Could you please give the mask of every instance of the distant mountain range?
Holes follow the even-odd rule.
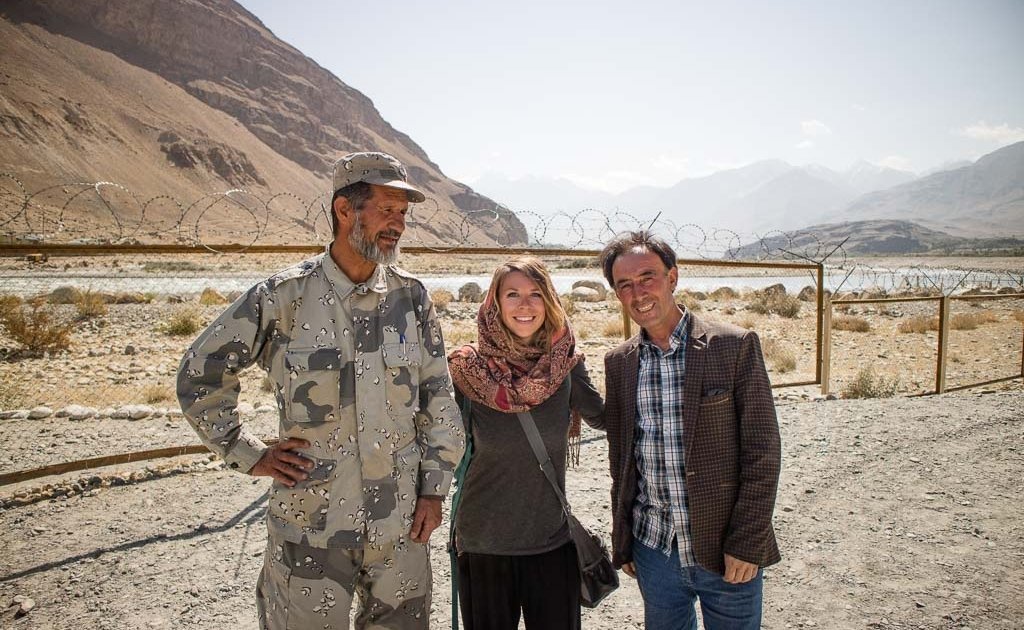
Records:
[[[815,260],[820,260],[831,253],[839,244],[847,255],[856,256],[916,254],[969,256],[980,255],[1024,256],[1024,239],[1007,236],[987,238],[970,238],[954,236],[944,232],[927,228],[909,221],[875,219],[870,220],[814,225],[799,231],[785,234],[773,234],[760,241],[748,243],[726,254],[739,259],[792,257],[796,254]]]
[[[729,229],[746,236],[763,235],[773,231],[793,231],[819,225],[874,219],[913,222],[944,233],[949,237],[999,237],[1024,233],[1024,141],[1002,148],[973,162],[918,177],[912,173],[861,162],[841,173],[821,166],[794,166],[780,160],[768,160],[698,178],[685,179],[670,187],[637,187],[615,195],[583,189],[564,179],[529,178],[513,181],[492,175],[482,177],[474,186],[515,211],[533,211],[543,214],[562,211],[572,214],[586,207],[608,212],[617,210],[639,216],[658,214],[677,225],[692,223],[707,228]]]

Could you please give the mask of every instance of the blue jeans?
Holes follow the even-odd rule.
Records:
[[[760,569],[752,580],[742,584],[732,584],[725,582],[722,576],[697,566],[681,567],[677,544],[674,540],[670,556],[634,540],[633,547],[633,561],[645,607],[645,627],[649,630],[696,630],[698,626],[694,604],[699,599],[705,630],[756,630],[760,628],[762,608],[762,570]]]

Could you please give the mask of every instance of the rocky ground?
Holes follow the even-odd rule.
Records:
[[[776,520],[785,560],[766,574],[766,628],[1024,628],[1024,552],[1017,499],[1021,491],[1024,391],[1019,378],[954,395],[876,400],[822,400],[817,387],[776,388],[783,433],[785,462]],[[262,521],[266,483],[230,473],[203,455],[69,473],[0,487],[0,628],[254,627],[252,590],[265,536]],[[200,325],[211,320],[224,304],[199,305],[194,295],[182,295],[180,304],[161,294],[151,303],[109,305],[107,313],[74,323],[70,351],[34,358],[20,355],[8,334],[0,329],[0,475],[79,459],[196,443],[195,434],[176,410],[172,385],[180,356],[193,335],[167,335],[169,321],[191,311]],[[934,302],[847,306],[836,313],[866,321],[869,331],[833,330],[833,390],[842,393],[865,367],[885,386],[908,395],[933,388],[937,332],[903,333],[899,328],[914,317],[935,315]],[[952,331],[948,383],[955,386],[1021,373],[1021,301],[955,302],[958,314],[985,314],[976,328]],[[804,302],[795,319],[750,311],[750,295],[701,299],[701,313],[759,331],[774,384],[814,379],[815,317],[812,304]],[[584,521],[607,534],[610,527],[604,439],[590,432],[583,451],[583,465],[569,476],[571,498]],[[621,314],[616,302],[572,303],[571,318],[596,383],[603,385],[603,354],[623,337]],[[634,584],[626,577],[623,589],[595,611],[585,612],[585,627],[615,629],[642,626],[640,599]],[[243,375],[244,416],[263,435],[273,435],[277,423],[259,371]],[[473,341],[476,304],[452,302],[440,310],[449,345]],[[435,543],[435,627],[444,627],[449,603],[447,561],[439,536]],[[249,265],[243,258],[217,259],[215,268],[230,271]],[[53,315],[70,321],[77,314],[74,305],[57,305]],[[423,273],[444,271],[434,257],[423,257]],[[108,273],[131,263],[91,262]],[[472,258],[459,273],[479,273],[484,267]],[[0,274],[26,264],[0,259]],[[572,258],[551,264],[573,270]]]
[[[775,519],[784,561],[766,571],[764,628],[893,629],[941,628],[1024,629],[1024,533],[1019,502],[1024,485],[1024,393],[1018,385],[1013,391],[944,395],[935,397],[779,403],[784,462]],[[265,539],[263,519],[267,482],[224,470],[219,463],[196,456],[191,472],[98,489],[25,505],[10,505],[0,512],[0,604],[0,626],[12,628],[255,628],[253,590]],[[587,430],[580,467],[568,473],[569,496],[583,522],[607,535],[610,527],[606,447],[602,436]],[[597,609],[584,612],[584,627],[602,630],[642,627],[642,603],[634,582],[623,576],[623,587]],[[140,446],[135,437],[171,432],[184,439],[189,429],[180,421],[150,418],[137,421],[125,432],[96,427],[105,440],[126,449]],[[450,597],[448,564],[440,531],[431,542],[435,587],[432,627],[447,627]],[[69,429],[50,426],[51,441],[65,444]],[[80,455],[79,443],[63,446],[67,459]],[[125,473],[120,469],[98,472],[107,479]],[[22,488],[4,488],[5,496]]]

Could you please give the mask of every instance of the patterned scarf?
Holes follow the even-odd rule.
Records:
[[[449,354],[449,365],[453,381],[460,391],[474,402],[502,412],[513,413],[529,410],[551,396],[561,385],[567,375],[584,356],[576,351],[574,336],[568,324],[554,335],[551,351],[512,343],[503,331],[493,293],[489,293],[479,310],[477,318],[479,339],[477,347],[465,345]]]

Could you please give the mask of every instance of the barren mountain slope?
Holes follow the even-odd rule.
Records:
[[[209,192],[243,187],[266,198],[271,193],[292,192],[307,202],[329,190],[330,163],[351,150],[381,149],[394,154],[409,166],[411,180],[429,191],[430,200],[420,210],[422,239],[457,233],[467,212],[493,208],[495,203],[445,176],[417,144],[382,119],[370,100],[277,38],[253,16],[231,0],[208,0],[170,3],[145,0],[129,3],[49,0],[42,2],[12,2],[0,7],[0,86],[0,170],[20,177],[30,191],[65,182],[111,180],[127,186],[144,199],[166,193],[187,204]],[[523,241],[526,232],[514,218],[496,226],[502,241]],[[301,220],[306,208],[296,202],[281,211]],[[169,205],[148,212],[173,213]]]

